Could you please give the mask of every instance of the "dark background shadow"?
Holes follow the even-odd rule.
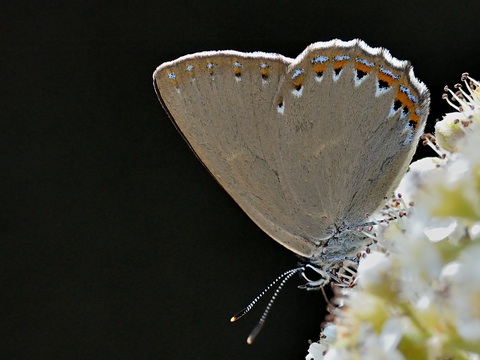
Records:
[[[244,340],[264,309],[262,304],[243,320],[233,325],[228,320],[280,273],[296,265],[296,257],[259,230],[208,174],[175,130],[157,100],[152,86],[151,73],[161,63],[195,51],[227,49],[275,52],[295,58],[309,43],[321,40],[363,38],[370,46],[385,46],[399,59],[411,59],[417,76],[431,89],[432,101],[429,129],[449,108],[441,98],[444,84],[454,85],[465,70],[480,78],[477,29],[480,2],[428,1],[214,1],[85,1],[77,2],[25,2],[3,1],[0,5],[0,283],[1,296],[0,359],[302,359],[306,353],[308,339],[317,339],[325,307],[321,294],[296,290],[297,278],[286,286],[255,345],[247,346]]]

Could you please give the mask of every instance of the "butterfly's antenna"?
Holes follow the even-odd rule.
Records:
[[[251,301],[249,305],[240,311],[229,320],[232,322],[234,322],[238,320],[251,310],[256,303],[277,283],[286,276],[291,275],[289,274],[295,273],[304,268],[297,268],[295,269],[291,269],[285,272],[280,275],[265,288],[255,299]]]
[[[239,319],[249,312],[258,301],[264,295],[277,283],[280,281],[280,283],[272,296],[263,313],[259,321],[248,337],[246,343],[251,344],[262,328],[269,313],[270,309],[284,285],[293,275],[300,271],[304,271],[304,267],[300,267],[298,268],[292,269],[285,272],[279,276],[262,291],[248,306],[241,310],[241,311],[231,318],[231,323]]]

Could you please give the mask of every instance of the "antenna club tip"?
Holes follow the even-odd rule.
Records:
[[[237,318],[236,316],[232,316],[230,320],[230,322],[234,322],[238,319]]]
[[[253,341],[254,340],[252,336],[249,336],[247,339],[247,343],[248,345],[252,345]]]

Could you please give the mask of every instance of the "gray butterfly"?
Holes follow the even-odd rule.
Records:
[[[177,128],[207,169],[257,225],[279,243],[307,260],[323,278],[307,281],[306,288],[318,288],[328,283],[344,259],[354,259],[357,252],[365,246],[367,240],[355,229],[365,222],[365,213],[372,213],[384,203],[384,197],[395,189],[407,169],[424,128],[429,109],[429,90],[415,77],[410,62],[396,60],[384,48],[371,48],[360,40],[348,41],[333,40],[311,44],[295,60],[276,54],[257,52],[216,51],[195,53],[161,65],[154,72],[154,84],[159,98]]]

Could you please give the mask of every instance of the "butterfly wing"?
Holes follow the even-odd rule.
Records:
[[[314,255],[322,241],[330,237],[337,225],[361,223],[364,213],[374,211],[388,192],[398,184],[399,177],[405,172],[424,124],[428,107],[428,90],[414,78],[409,64],[392,59],[385,50],[370,48],[361,41],[346,42],[337,41],[312,44],[295,60],[274,54],[225,51],[196,53],[162,65],[154,73],[154,81],[158,96],[175,124],[204,165],[254,222],[273,238],[297,254],[307,257]],[[408,100],[399,89],[405,83],[412,99]],[[353,56],[364,62],[352,61]]]
[[[322,219],[327,216],[329,226],[355,225],[365,222],[365,214],[374,212],[383,202],[383,198],[394,190],[405,173],[414,153],[428,114],[429,96],[428,89],[415,78],[410,62],[393,59],[386,49],[372,49],[360,40],[350,42],[332,41],[328,43],[317,43],[310,46],[291,64],[278,92],[282,108],[279,122],[283,123],[278,156],[288,161],[288,165],[279,168],[281,180],[289,190],[289,203],[295,210],[291,215],[291,220],[307,229],[307,236],[321,234],[322,229],[316,229],[316,225],[325,223]]]

